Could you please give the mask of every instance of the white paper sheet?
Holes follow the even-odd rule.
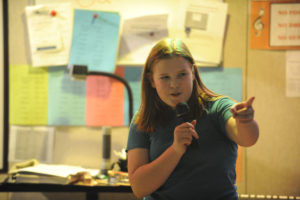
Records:
[[[54,139],[54,127],[41,127],[35,126],[37,127],[27,126],[10,126],[10,133],[9,156],[9,162],[19,162],[26,161],[31,159],[35,159],[41,162],[51,163],[52,159]]]
[[[300,51],[287,51],[286,54],[286,96],[289,97],[300,97]]]
[[[95,176],[100,173],[98,169],[88,169],[80,167],[80,166],[65,165],[47,164],[43,164],[43,163],[35,166],[23,168],[17,171],[20,173],[34,174],[41,175],[47,175],[61,177],[67,178],[70,175],[75,174],[79,172],[88,172],[93,176]]]
[[[190,1],[183,1],[181,7],[181,11],[183,18],[176,20],[178,25],[175,35],[179,38],[183,38],[184,41],[190,49],[191,52],[197,63],[201,65],[216,65],[220,64],[222,60],[223,48],[223,43],[225,32],[225,28],[227,16],[227,3],[208,1],[188,0]]]
[[[123,28],[123,33],[121,37],[119,52],[119,59],[118,64],[121,65],[132,64],[132,59],[136,64],[140,64],[145,62],[149,52],[153,46],[156,42],[163,38],[168,37],[168,14],[162,14],[160,15],[151,15],[134,18],[128,19],[124,21]]]
[[[271,6],[270,23],[270,46],[299,46],[300,44],[300,19],[299,17],[300,3],[281,3],[277,4],[272,2]]]
[[[73,20],[73,11],[70,3],[62,3],[60,4],[48,4],[31,6],[27,6],[25,11],[26,13],[27,25],[30,47],[31,55],[31,59],[32,65],[36,67],[43,66],[53,66],[68,65],[69,54],[71,45],[72,34]]]

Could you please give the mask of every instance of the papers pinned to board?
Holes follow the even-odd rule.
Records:
[[[45,0],[45,5],[28,6],[26,9],[27,22],[30,41],[32,62],[33,66],[52,66],[74,64],[81,64],[88,65],[90,70],[97,71],[114,72],[115,64],[120,65],[140,66],[144,64],[149,53],[154,44],[160,40],[167,37],[174,38],[180,38],[186,43],[199,66],[218,66],[222,63],[223,55],[223,48],[227,17],[227,3],[216,0],[211,1],[185,0],[172,1],[172,6],[160,1],[145,2],[143,5],[149,6],[149,9],[139,15],[132,15],[135,11],[140,9],[139,4],[124,8],[116,4],[106,5],[100,8],[95,7],[96,10],[86,10],[75,9],[73,18],[73,10],[70,4],[63,3],[59,4],[46,4]],[[161,9],[153,10],[150,7],[156,5],[161,5]],[[119,35],[119,28],[122,27],[121,35]],[[76,3],[71,5],[76,7]]]
[[[169,37],[182,39],[190,50],[198,66],[218,66],[221,64],[223,57],[223,47],[225,35],[227,18],[227,11],[228,7],[227,3],[216,1],[206,1],[191,0],[187,1],[177,1],[179,9],[164,13],[150,14],[138,17],[126,18],[123,22],[123,28],[121,36],[119,55],[117,63],[120,65],[142,65],[144,64],[153,45],[161,39]]]
[[[157,41],[161,40],[160,39],[168,37],[168,14],[162,14],[160,15],[150,15],[132,18],[124,20],[123,25],[123,31],[121,37],[118,64],[121,65],[139,65],[143,64],[146,60],[148,54]]]
[[[73,10],[70,3],[61,3],[59,4],[48,4],[31,6],[27,6],[25,10],[30,47],[31,57],[31,61],[32,65],[36,67],[43,66],[54,66],[67,65],[68,62],[72,36],[73,18]]]
[[[113,73],[115,70],[115,66],[117,51],[119,40],[120,14],[116,12],[93,11],[89,10],[82,10],[76,9],[74,12],[74,27],[73,34],[71,51],[69,61],[69,65],[87,65],[89,71],[100,71]]]
[[[179,21],[178,26],[179,24],[178,30],[175,35],[179,38],[182,38],[183,40],[189,48],[197,64],[202,66],[217,66],[221,64],[223,57],[223,46],[226,27],[227,15],[227,10],[228,6],[227,3],[220,2],[206,1],[191,0],[189,1],[184,1],[181,7],[186,9],[182,12],[185,17]]]

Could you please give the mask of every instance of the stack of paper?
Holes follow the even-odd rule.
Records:
[[[77,166],[64,165],[42,164],[38,164],[38,165],[30,167],[22,168],[16,171],[16,173],[13,173],[11,180],[12,181],[19,183],[40,183],[67,184],[69,180],[69,175],[73,175],[78,173],[79,172],[87,172],[91,174],[91,176],[96,176],[99,172],[99,170],[95,169],[88,169]]]

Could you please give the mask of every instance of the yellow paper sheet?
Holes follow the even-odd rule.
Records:
[[[9,122],[10,124],[21,125],[47,125],[47,117],[48,95],[48,68],[34,68],[30,66],[26,65],[11,65],[10,68],[10,74],[9,80],[10,88],[9,95],[10,93],[9,102],[10,111]]]

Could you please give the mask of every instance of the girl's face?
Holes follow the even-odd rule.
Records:
[[[180,57],[171,57],[173,58],[164,59],[160,60],[153,65],[152,69],[152,73],[149,77],[153,88],[155,88],[161,100],[168,105],[175,109],[176,105],[181,102],[186,102],[190,97],[193,89],[193,85],[194,75],[192,69],[192,64],[184,58]]]

